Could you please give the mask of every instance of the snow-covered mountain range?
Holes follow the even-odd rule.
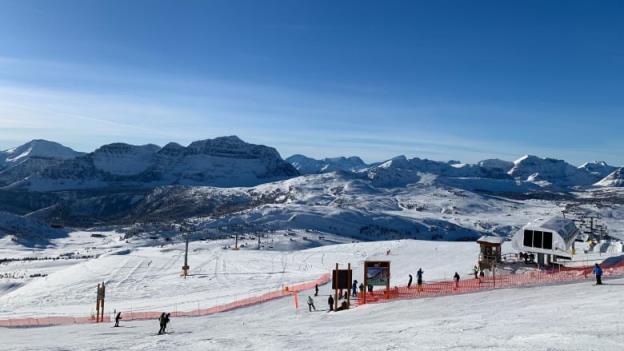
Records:
[[[503,219],[486,226],[490,230],[507,235],[513,228],[500,214],[518,216],[513,212],[522,208],[528,221],[535,214],[533,208],[547,207],[554,214],[559,201],[578,197],[581,203],[593,202],[598,194],[612,204],[620,193],[615,187],[624,187],[622,171],[603,162],[593,162],[576,167],[562,160],[525,156],[513,162],[495,159],[484,160],[475,164],[439,161],[401,156],[379,163],[367,164],[358,157],[341,157],[316,160],[299,154],[283,160],[273,147],[250,144],[232,136],[193,142],[186,147],[172,142],[164,146],[117,143],[105,145],[85,155],[55,143],[37,140],[2,153],[0,211],[6,211],[48,224],[62,217],[66,224],[91,225],[97,223],[133,223],[139,221],[173,221],[193,217],[215,217],[213,225],[219,227],[242,221],[260,226],[308,228],[356,237],[473,238],[479,234],[481,224],[475,218],[484,213]],[[530,203],[530,208],[487,197],[493,196],[516,200],[554,200],[548,204]],[[443,234],[433,231],[433,227],[444,227]]]
[[[149,188],[157,186],[173,184],[194,185],[207,185],[223,187],[242,186],[250,186],[300,175],[295,168],[283,160],[274,148],[246,143],[234,136],[196,141],[185,147],[171,142],[162,148],[155,145],[143,145],[139,146],[122,143],[115,143],[102,146],[93,152],[68,159],[55,159],[60,161],[20,179],[16,179],[7,187],[11,189],[21,189],[35,191],[49,191],[130,187]]]
[[[315,174],[326,173],[336,171],[340,171],[357,172],[365,170],[369,166],[360,158],[356,156],[346,157],[324,158],[326,159],[318,160],[299,154],[287,157],[286,161],[290,163],[302,174]]]
[[[164,185],[206,185],[222,187],[251,186],[308,174],[320,174],[338,171],[369,179],[375,186],[399,187],[420,181],[423,176],[433,176],[452,183],[474,183],[473,187],[482,188],[494,183],[497,191],[505,184],[512,189],[525,189],[535,187],[560,190],[572,187],[605,186],[620,186],[612,174],[618,168],[601,161],[589,162],[577,167],[562,160],[526,155],[513,162],[495,159],[484,160],[475,164],[466,164],[455,161],[448,162],[399,156],[383,162],[367,164],[358,156],[327,158],[319,160],[301,155],[294,155],[283,160],[275,149],[267,146],[248,144],[234,136],[194,141],[186,147],[172,142],[162,147],[151,144],[138,146],[122,143],[116,143],[105,145],[88,154],[77,152],[58,143],[42,140],[33,140],[23,145],[0,153],[0,185],[8,189],[17,189],[34,191],[50,191],[128,187],[151,188]]]

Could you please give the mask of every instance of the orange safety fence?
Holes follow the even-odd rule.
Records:
[[[438,281],[417,285],[398,287],[359,294],[357,304],[386,302],[398,299],[411,299],[469,293],[502,288],[524,287],[583,281],[593,277],[593,266],[590,267],[566,268],[547,270],[541,270],[518,273],[503,273],[499,275],[461,280],[457,282],[453,281]],[[610,266],[602,265],[603,276],[615,277],[624,275],[624,261]]]
[[[324,274],[318,279],[289,286],[279,290],[273,291],[260,295],[254,296],[207,308],[188,311],[178,311],[170,312],[172,317],[205,316],[259,304],[282,297],[290,296],[295,293],[305,290],[313,289],[317,284],[322,285],[330,282],[330,274]],[[0,320],[0,327],[35,327],[60,325],[79,324],[96,323],[94,316],[90,317],[50,316],[48,317],[40,317],[24,318]],[[131,311],[118,311],[122,313],[123,321],[157,319],[163,312],[157,311],[135,312]],[[104,315],[104,322],[111,322],[111,315]]]

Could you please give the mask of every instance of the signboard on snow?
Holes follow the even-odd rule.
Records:
[[[333,269],[332,272],[332,289],[336,290],[337,289],[344,289],[351,290],[352,286],[352,270],[348,269],[341,269],[337,270]]]
[[[365,261],[365,281],[366,285],[373,286],[383,286],[390,287],[390,261]]]

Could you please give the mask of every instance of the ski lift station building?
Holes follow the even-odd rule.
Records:
[[[537,219],[527,224],[512,237],[512,244],[513,248],[520,252],[536,254],[537,258],[537,263],[543,265],[557,262],[558,257],[567,260],[572,258],[574,254],[574,243],[580,231],[572,220],[561,217],[554,217],[546,219]]]

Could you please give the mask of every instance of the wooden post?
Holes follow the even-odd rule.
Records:
[[[96,304],[96,323],[100,322],[99,321],[100,309],[100,298],[101,290],[99,282],[97,287]]]
[[[105,286],[104,282],[102,282],[102,286],[101,303],[101,310],[100,308],[101,315],[100,322],[103,322],[104,310],[105,292]]]
[[[352,277],[353,276],[349,275],[348,287],[347,298],[347,305],[350,309],[350,299],[352,288]],[[348,263],[348,272],[352,271],[351,270],[351,265],[352,264]]]
[[[338,305],[338,285],[339,281],[338,276],[339,276],[338,272],[339,268],[339,265],[340,264],[336,263],[336,272],[335,277],[336,279],[335,284],[335,288],[336,288],[334,293],[335,297],[334,302],[334,311],[337,311]]]
[[[366,261],[364,263],[364,275],[363,282],[364,286],[363,293],[363,304],[366,304],[367,300],[366,299],[367,291],[368,287],[367,274],[368,267]]]
[[[188,274],[188,271],[190,267],[188,265],[188,255],[189,237],[187,232],[186,236],[185,245],[185,250],[184,265],[182,268],[182,274],[184,277],[185,280]]]

